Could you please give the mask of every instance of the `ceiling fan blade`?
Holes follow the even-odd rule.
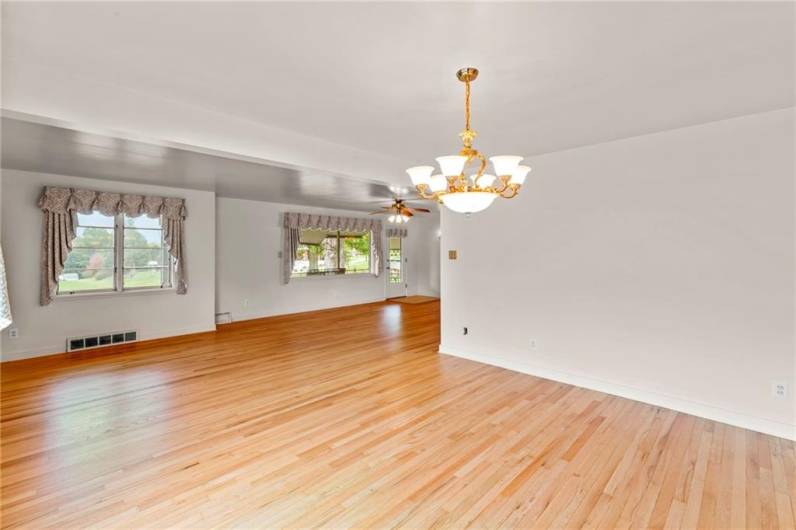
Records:
[[[406,208],[399,213],[404,216],[411,217],[414,215],[411,211],[410,209]]]
[[[426,208],[415,207],[411,207],[412,210],[419,212],[424,212],[429,213],[432,211]]]

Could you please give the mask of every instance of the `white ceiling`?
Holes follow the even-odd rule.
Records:
[[[519,154],[528,156],[794,105],[794,3],[748,2],[348,3],[166,3],[38,3],[2,2],[3,108],[67,121],[86,127],[122,131],[365,180],[409,184],[401,169],[456,151],[462,122],[462,87],[453,74],[460,66],[476,65],[482,72],[473,89],[473,127],[481,133],[475,145],[488,154]]]

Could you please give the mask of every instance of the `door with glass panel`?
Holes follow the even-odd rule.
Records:
[[[388,242],[387,279],[387,298],[401,297],[406,296],[407,290],[406,261],[407,261],[402,243],[402,238],[396,237],[390,237]]]

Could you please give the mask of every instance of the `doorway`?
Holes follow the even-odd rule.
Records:
[[[388,237],[388,243],[387,280],[386,297],[391,298],[402,297],[407,295],[408,284],[406,270],[406,266],[407,259],[401,237]]]

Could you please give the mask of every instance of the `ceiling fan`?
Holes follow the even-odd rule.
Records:
[[[398,223],[403,223],[408,222],[415,212],[421,212],[428,213],[432,210],[425,208],[409,205],[402,199],[394,198],[392,204],[389,206],[383,206],[381,210],[370,212],[370,215],[389,214],[388,219],[389,222]]]

